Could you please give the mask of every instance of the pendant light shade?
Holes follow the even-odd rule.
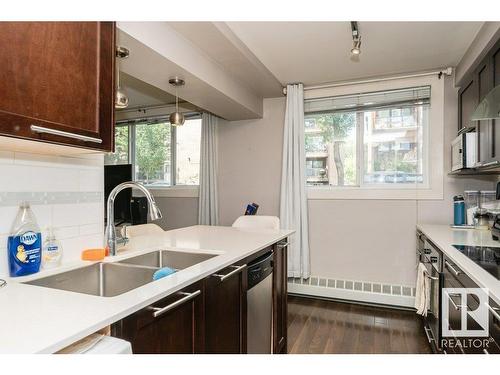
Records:
[[[169,121],[172,126],[182,126],[185,122],[185,118],[183,114],[184,113],[179,112],[178,101],[178,97],[177,90],[179,86],[183,86],[185,83],[185,81],[181,79],[176,77],[169,80],[169,83],[175,87],[176,107],[176,108],[175,112],[171,113],[169,117]]]
[[[182,126],[185,122],[185,118],[183,114],[177,111],[170,114],[169,119],[170,124],[174,126]]]

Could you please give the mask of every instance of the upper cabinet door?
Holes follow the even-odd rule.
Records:
[[[115,24],[111,22],[0,22],[0,135],[2,135],[106,151],[112,151],[114,146],[113,132],[114,124]]]
[[[462,128],[474,126],[475,124],[470,121],[471,116],[476,107],[478,103],[477,84],[476,79],[471,79],[460,89],[458,94],[459,98],[459,126],[458,130],[461,130]]]
[[[493,140],[495,136],[490,120],[483,120],[481,121],[477,121],[476,130],[478,134],[479,150],[478,154],[481,162],[489,162],[494,158],[496,153]],[[492,78],[491,73],[492,73],[490,65],[488,61],[483,64],[481,64],[477,70],[476,76],[477,84],[477,105],[481,101],[492,88]],[[471,115],[476,108],[474,107]]]
[[[492,87],[496,87],[496,86],[500,85],[500,41],[494,49],[492,55],[492,59],[491,63],[492,69],[493,84]],[[500,161],[500,129],[497,128],[500,126],[500,120],[491,120],[492,131],[494,159]]]

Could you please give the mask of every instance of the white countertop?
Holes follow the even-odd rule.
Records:
[[[159,249],[219,254],[217,256],[162,279],[150,283],[115,297],[101,297],[23,284],[24,282],[93,263],[83,261],[63,267],[55,271],[42,271],[35,275],[7,280],[7,286],[0,289],[0,353],[51,353],[59,350],[86,336],[143,308],[158,300],[179,290],[290,235],[294,231],[242,229],[228,227],[194,226],[165,232],[160,234],[133,238],[124,250],[117,256],[104,261],[115,261]]]
[[[481,246],[500,247],[500,241],[493,241],[490,230],[462,229],[458,229],[452,228],[448,225],[438,225],[418,224],[417,228],[428,238],[447,256],[471,278],[475,282],[481,287],[489,289],[490,297],[496,302],[500,304],[500,281],[451,245],[462,245]]]

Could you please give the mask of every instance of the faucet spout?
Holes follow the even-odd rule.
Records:
[[[109,249],[109,253],[112,257],[116,255],[117,245],[119,242],[124,243],[124,239],[117,239],[116,228],[114,224],[114,202],[118,194],[123,190],[127,188],[135,188],[141,190],[146,197],[148,204],[149,217],[152,221],[157,220],[162,218],[162,214],[155,201],[150,191],[141,184],[137,182],[129,181],[131,182],[125,182],[118,185],[113,189],[109,195],[107,202],[107,222],[105,234],[104,246]]]

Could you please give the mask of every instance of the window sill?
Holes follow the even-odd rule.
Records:
[[[423,188],[419,189],[405,188],[359,188],[355,187],[351,188],[323,188],[307,187],[307,200],[351,200],[355,199],[374,200],[439,200],[443,199],[443,193],[442,189],[435,189]]]
[[[153,195],[156,198],[170,197],[175,198],[199,198],[199,185],[193,185],[191,186],[183,186],[161,187],[147,188]],[[141,196],[140,191],[134,189],[133,194],[135,196]]]

